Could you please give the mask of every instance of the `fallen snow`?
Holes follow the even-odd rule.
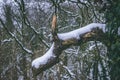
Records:
[[[40,57],[35,59],[35,60],[32,61],[32,67],[39,68],[40,65],[45,64],[47,63],[48,59],[50,59],[51,56],[55,57],[54,56],[56,55],[53,54],[54,44],[54,42],[51,47],[44,55]]]
[[[66,40],[72,38],[80,39],[80,34],[83,34],[90,31],[94,28],[98,27],[98,28],[103,30],[103,32],[106,32],[105,28],[105,24],[96,23],[92,23],[84,27],[71,31],[66,33],[62,33],[58,34],[58,37],[63,40]]]

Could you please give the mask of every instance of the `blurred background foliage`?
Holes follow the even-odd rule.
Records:
[[[120,39],[118,34],[120,34],[120,5],[120,1],[118,0],[1,0],[0,3],[0,80],[56,80],[119,80],[120,78],[119,73],[120,75],[120,66],[119,61],[120,63]],[[105,28],[109,31],[107,32],[108,38],[106,41],[108,43],[104,44],[102,42],[96,41],[91,41],[83,44],[79,46],[72,46],[68,49],[64,51],[62,55],[60,56],[61,60],[59,64],[57,64],[51,68],[44,72],[34,78],[33,75],[31,65],[32,60],[38,57],[43,55],[50,47],[52,42],[51,37],[51,28],[50,30],[52,16],[56,11],[57,17],[57,21],[58,31],[59,33],[66,32],[82,27],[90,23],[103,23],[107,24],[107,28]]]

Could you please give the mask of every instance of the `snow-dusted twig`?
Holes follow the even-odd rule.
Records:
[[[5,39],[0,42],[3,44],[4,44],[4,43],[13,41],[13,39],[11,38],[7,39]]]
[[[75,75],[67,66],[63,66],[63,68],[65,68],[71,77],[75,78]]]
[[[21,13],[23,20],[24,24],[28,26],[35,34],[36,35],[37,35],[40,41],[48,48],[49,48],[49,45],[45,42],[46,41],[42,39],[39,34],[33,26],[32,27],[26,15],[26,10],[25,12],[26,6],[25,8],[24,0],[21,0],[20,2],[16,0],[14,1],[19,5],[21,12]]]
[[[25,24],[32,30],[34,30],[32,31],[36,34],[34,35],[37,35],[41,42],[48,48],[49,48],[49,45],[44,41],[46,40],[44,40],[40,37],[39,32],[37,32],[35,28],[32,26],[31,26],[29,21],[27,17],[26,18]]]

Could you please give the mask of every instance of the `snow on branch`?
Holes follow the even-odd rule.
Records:
[[[96,23],[92,23],[86,26],[72,31],[65,33],[58,34],[58,36],[61,40],[65,40],[73,38],[80,39],[80,35],[84,34],[91,31],[92,29],[97,28],[102,29],[103,32],[106,32],[105,28],[105,24]]]
[[[51,30],[54,31],[52,35],[54,36],[52,37],[56,39],[53,39],[54,41],[51,47],[43,56],[39,57],[32,61],[32,66],[34,74],[35,75],[39,74],[40,72],[44,71],[49,68],[53,66],[57,63],[59,62],[59,57],[63,50],[65,50],[65,49],[70,47],[72,45],[79,45],[84,43],[88,41],[95,40],[104,41],[102,40],[106,39],[105,34],[106,30],[105,29],[105,24],[96,23],[92,23],[84,27],[74,30],[70,32],[65,33],[61,33],[57,34],[55,30],[57,29]]]
[[[1,40],[1,43],[4,44],[4,43],[14,41],[12,40],[14,39],[11,38],[7,39]]]
[[[65,68],[70,76],[74,78],[75,76],[75,75],[67,66],[63,66],[63,68]]]
[[[44,55],[40,57],[35,59],[32,63],[32,67],[39,68],[40,65],[45,64],[46,64],[50,57],[55,57],[54,53],[53,55],[54,44],[54,42],[51,47],[46,53],[45,55],[44,53]]]

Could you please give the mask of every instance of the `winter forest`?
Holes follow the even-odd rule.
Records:
[[[120,20],[120,0],[0,0],[0,80],[119,80],[120,78]]]

